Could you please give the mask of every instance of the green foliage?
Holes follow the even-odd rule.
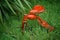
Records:
[[[1,1],[0,5],[1,3],[0,8],[1,8],[0,13],[0,40],[59,40],[60,38],[60,1],[58,0],[52,0],[54,1],[50,0],[1,0]],[[38,5],[36,4],[43,5],[45,8],[45,12],[44,12],[38,15],[40,16],[40,17],[46,21],[55,28],[54,31],[50,32],[46,32],[48,31],[44,28],[42,28],[42,26],[38,24],[37,20],[28,20],[28,24],[29,26],[25,28],[25,31],[23,35],[22,32],[21,27],[22,21],[22,17],[23,19],[24,14],[28,14],[30,10],[31,10],[34,5]]]

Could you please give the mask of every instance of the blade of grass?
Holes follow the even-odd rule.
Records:
[[[19,12],[20,10],[22,14],[25,13],[25,10],[23,9],[22,8],[18,2],[19,1],[13,0],[16,2],[14,4],[19,8]],[[25,8],[25,7],[24,6],[24,8]]]
[[[26,14],[25,9],[21,1],[19,0],[16,1],[18,2],[20,7],[21,7],[24,12],[24,14],[25,12]]]
[[[3,22],[1,10],[0,11],[0,21]]]
[[[24,0],[24,1],[30,9],[32,9],[28,1],[26,0]]]
[[[18,11],[22,13],[23,13],[23,12],[20,7],[18,3],[15,1],[14,2],[16,3],[14,3],[10,1],[9,2],[13,5],[11,5],[13,9]]]
[[[9,20],[9,17],[5,10],[4,10],[2,6],[1,7],[2,11],[7,20]]]
[[[15,12],[9,3],[8,0],[5,0],[5,2],[6,2],[8,6],[15,15],[17,14]]]

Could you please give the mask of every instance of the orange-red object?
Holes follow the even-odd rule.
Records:
[[[29,12],[32,13],[40,13],[44,11],[44,7],[40,5],[38,5],[34,6],[34,8]]]
[[[49,29],[49,31],[55,30],[54,29],[54,27],[50,26],[47,22],[43,20],[38,16],[35,14],[38,14],[44,11],[44,7],[40,5],[37,5],[33,7],[33,9],[28,13],[30,14],[25,14],[22,22],[22,29],[24,32],[24,24],[28,24],[27,23],[28,18],[29,20],[33,20],[37,19],[38,23],[42,25],[42,27],[47,28],[45,29]]]

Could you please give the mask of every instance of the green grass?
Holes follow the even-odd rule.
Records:
[[[42,1],[43,0],[39,1],[39,0],[36,1],[33,0],[33,1],[32,0],[29,2],[30,3],[30,5],[26,3],[26,0],[25,1],[26,4],[24,4],[24,7],[23,4],[20,3],[18,3],[18,7],[17,7],[17,3],[14,4],[17,7],[15,11],[18,10],[19,18],[17,16],[12,16],[10,15],[11,17],[9,17],[10,19],[8,19],[9,20],[9,25],[7,21],[5,22],[4,23],[2,22],[2,23],[0,23],[0,40],[60,40],[60,3],[56,1],[56,2],[53,1],[53,2],[50,2],[50,1]],[[28,13],[30,9],[35,5],[37,4],[43,5],[45,7],[46,12],[44,12],[40,14],[39,15],[42,19],[49,23],[50,25],[54,27],[54,31],[51,32],[47,32],[47,30],[45,28],[42,28],[42,26],[38,24],[37,20],[28,20],[28,25],[30,25],[25,29],[24,35],[22,34],[21,25],[22,24],[22,18],[23,18],[23,16],[25,13]],[[9,6],[10,8],[9,10],[12,11],[10,13],[14,13],[11,15],[16,14],[17,12],[16,13],[13,11],[15,8],[12,6],[12,8]],[[14,9],[12,9],[13,7]],[[6,12],[9,13],[9,12]],[[20,6],[20,5],[22,5]],[[29,8],[27,9],[27,8]],[[23,9],[21,10],[21,9]],[[24,11],[22,12],[22,11]],[[5,15],[7,15],[5,14]],[[18,0],[19,1],[19,0]],[[23,3],[23,2],[22,2]],[[34,3],[33,2],[34,2]],[[8,4],[9,5],[9,4]],[[16,4],[16,5],[15,4]],[[19,8],[20,8],[20,9]],[[26,9],[25,8],[26,8]],[[25,10],[24,9],[25,9]],[[20,13],[20,14],[19,13]],[[7,22],[7,23],[6,22]],[[27,29],[28,28],[28,29]]]

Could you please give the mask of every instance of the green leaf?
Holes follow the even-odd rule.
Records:
[[[5,2],[6,2],[8,6],[15,15],[17,14],[15,12],[9,3],[8,0],[5,0]]]
[[[1,5],[1,9],[3,13],[3,15],[1,15],[6,17],[3,18],[7,18],[5,19],[9,20],[9,18],[8,14],[4,9]],[[1,12],[1,14],[2,14],[2,13]]]
[[[21,1],[19,0],[17,0],[18,3],[20,7],[23,11],[25,13],[26,13],[25,10],[25,9]]]
[[[29,2],[25,0],[24,1],[30,9],[32,9],[30,5],[31,3],[29,5]]]
[[[1,10],[0,11],[0,21],[3,22]]]

